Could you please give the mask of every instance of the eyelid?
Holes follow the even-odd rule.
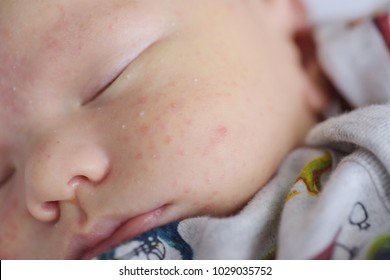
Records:
[[[96,99],[108,89],[122,74],[125,70],[127,68],[128,64],[121,68],[119,68],[119,70],[114,72],[114,74],[110,75],[107,76],[110,77],[105,80],[107,81],[103,83],[95,90],[91,91],[91,96],[90,96],[83,101],[82,106],[87,104],[95,100]]]
[[[109,83],[104,84],[104,86],[97,90],[93,91],[91,96],[90,96],[85,100],[83,101],[82,106],[83,106],[93,101],[102,94],[105,90],[111,86],[116,79],[117,78],[115,78],[108,82]]]
[[[4,186],[13,176],[15,172],[15,168],[6,168],[4,172],[0,173],[1,177],[0,178],[0,187]]]
[[[108,78],[103,80],[107,81],[96,86],[94,90],[88,91],[89,95],[82,103],[81,106],[85,105],[93,101],[98,97],[114,83],[122,74],[127,68],[131,64],[143,53],[149,49],[158,42],[160,41],[162,34],[154,34],[157,36],[150,36],[150,38],[146,38],[143,40],[139,40],[140,44],[139,44],[130,51],[125,59],[121,61],[119,66],[115,72],[114,70],[112,75],[108,75]]]

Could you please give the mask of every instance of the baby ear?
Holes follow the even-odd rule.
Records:
[[[265,2],[269,7],[272,14],[276,22],[282,29],[284,31],[290,34],[294,34],[308,29],[310,28],[309,24],[309,20],[306,8],[302,1],[303,0],[266,0]]]

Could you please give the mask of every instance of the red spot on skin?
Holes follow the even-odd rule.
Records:
[[[141,153],[139,153],[135,155],[135,159],[139,160],[143,159],[143,154]]]
[[[221,138],[225,137],[228,131],[226,127],[224,126],[219,126],[216,130],[216,135],[220,138]]]
[[[142,125],[144,126],[139,127],[137,131],[143,135],[145,136],[149,136],[150,132],[150,130],[149,126],[146,125]]]
[[[46,38],[45,37],[44,41],[47,49],[51,50],[55,52],[62,52],[64,51],[64,47],[59,40],[55,39],[55,38],[51,36]]]
[[[188,119],[185,121],[188,126],[192,126],[193,122],[193,120],[192,119]]]
[[[144,96],[140,96],[136,98],[134,102],[131,102],[133,103],[129,106],[132,108],[142,107],[144,105],[148,102],[148,97]]]
[[[178,104],[176,102],[172,102],[170,105],[171,109],[175,110],[176,109],[178,108]]]
[[[228,129],[224,126],[220,125],[218,126],[212,130],[209,140],[207,144],[204,148],[202,152],[203,155],[207,155],[213,150],[225,139],[228,134]]]
[[[166,136],[164,141],[166,145],[168,145],[172,142],[172,138],[168,135],[169,136]]]
[[[170,109],[173,111],[177,111],[184,107],[184,101],[174,101],[170,103]]]
[[[191,187],[186,187],[185,186],[184,191],[186,194],[190,194],[192,191]]]
[[[147,103],[148,102],[148,98],[145,96],[141,96],[137,98],[136,104],[139,105],[143,105]]]
[[[205,213],[209,213],[212,208],[213,210],[213,205],[212,204],[208,204],[202,207],[202,212]]]

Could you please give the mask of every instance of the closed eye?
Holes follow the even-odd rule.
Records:
[[[9,169],[5,169],[5,171],[0,173],[1,177],[0,178],[0,187],[2,187],[11,180],[15,173],[15,169],[13,168],[7,168]]]
[[[122,70],[121,68],[119,72],[118,70],[114,75],[110,75],[108,79],[107,78],[107,82],[104,83],[103,82],[101,87],[98,87],[98,89],[91,92],[92,94],[81,104],[84,105],[85,105],[92,102],[105,92],[108,88],[110,88],[113,83],[119,78],[126,68],[125,66]]]
[[[115,78],[105,85],[100,89],[94,92],[93,93],[93,94],[84,101],[82,105],[85,105],[92,102],[105,92],[114,82],[117,79]]]

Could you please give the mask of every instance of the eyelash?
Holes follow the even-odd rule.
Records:
[[[82,105],[85,105],[94,101],[95,100],[107,90],[115,81],[119,78],[126,68],[126,67],[120,71],[113,76],[113,78],[107,80],[110,82],[102,84],[105,85],[98,90],[97,90],[95,94],[94,94],[85,101],[84,101]]]
[[[95,92],[97,93],[94,94],[85,101],[84,101],[82,105],[84,105],[88,104],[92,102],[96,99],[101,95],[103,94],[105,90],[111,86],[115,80],[115,79],[111,81],[102,88]]]
[[[5,173],[4,171],[4,176],[0,177],[1,178],[0,181],[0,187],[4,186],[7,183],[11,180],[15,172],[15,169],[13,168],[9,168],[11,169],[6,169]]]

